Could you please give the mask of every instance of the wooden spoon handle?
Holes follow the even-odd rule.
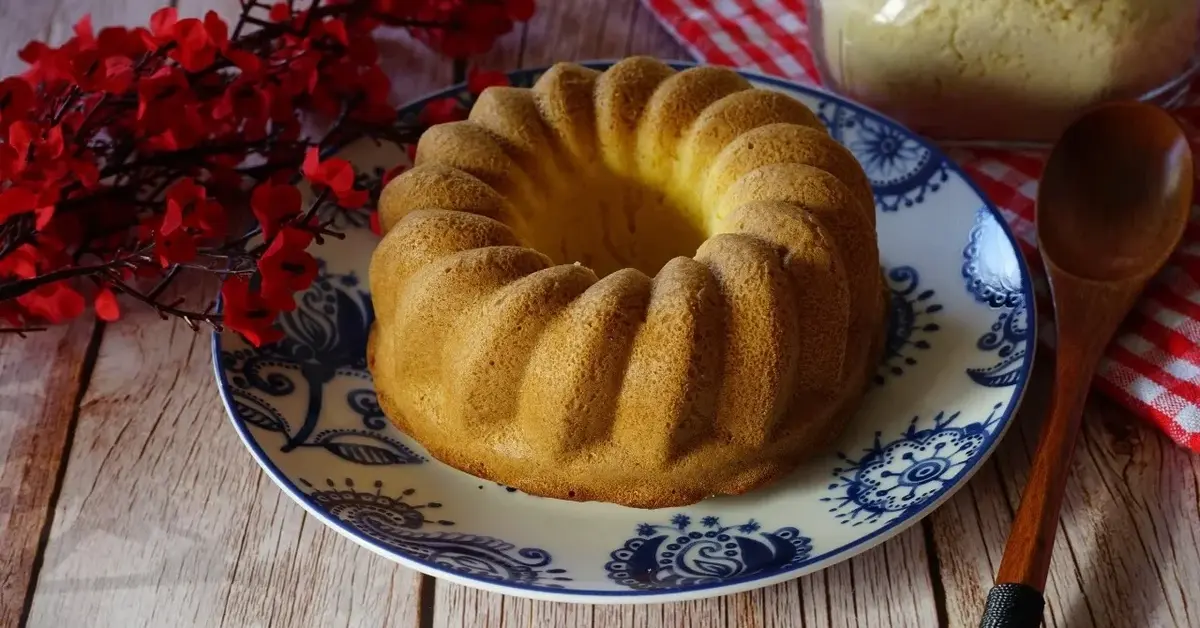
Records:
[[[1067,478],[1091,379],[1096,365],[1096,358],[1088,359],[1076,351],[1071,351],[1060,343],[1049,415],[1044,422],[1028,480],[1010,532],[996,580],[997,584],[1014,583],[1027,585],[1041,591],[1045,584]]]
[[[1050,414],[1043,425],[1031,472],[1012,526],[995,584],[989,593],[980,628],[1035,628],[1041,624],[1044,606],[1043,593],[1067,477],[1090,381],[1097,359],[1082,356],[1076,351],[1065,353],[1060,343]]]
[[[1052,268],[1051,277],[1059,321],[1071,321],[1068,328],[1059,325],[1055,378],[1049,414],[1044,422],[1028,480],[1010,532],[994,587],[989,595],[981,627],[988,628],[1037,627],[1041,621],[1043,603],[1042,595],[1048,571],[1067,478],[1091,381],[1104,348],[1136,292],[1111,288],[1098,290],[1093,285],[1084,289],[1055,282]]]
[[[1044,606],[1043,593],[1068,472],[1091,376],[1094,371],[1096,360],[1092,358],[1090,366],[1061,353],[1057,363],[1056,381],[1049,415],[1043,425],[1038,448],[1007,543],[995,584],[989,593],[980,628],[1035,628],[1041,624]]]

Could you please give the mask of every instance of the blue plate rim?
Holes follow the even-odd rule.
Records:
[[[903,130],[933,155],[945,161],[951,171],[958,175],[989,211],[1014,251],[1022,279],[1022,295],[1026,305],[1030,334],[1027,344],[1028,358],[1021,367],[1012,397],[998,420],[998,427],[971,460],[971,464],[954,483],[944,486],[931,496],[928,505],[916,514],[897,518],[868,534],[785,569],[695,586],[647,590],[627,590],[557,589],[543,586],[516,584],[449,572],[431,562],[403,555],[331,517],[276,466],[254,438],[234,407],[229,383],[221,366],[221,332],[212,332],[211,346],[214,371],[225,410],[239,436],[257,462],[281,489],[310,513],[346,537],[367,549],[421,572],[468,585],[546,600],[591,603],[651,603],[660,597],[681,600],[736,593],[793,579],[813,565],[839,558],[817,569],[823,569],[858,555],[890,539],[926,518],[971,479],[1005,436],[1024,400],[1037,352],[1038,330],[1032,275],[1019,242],[1000,211],[967,174],[936,145],[893,118],[820,87],[731,67],[749,80],[831,100],[858,113],[874,117]],[[399,106],[398,113],[466,89],[466,82],[460,82]],[[510,79],[546,72],[551,65],[506,72]],[[603,70],[620,59],[577,61],[578,65]],[[670,68],[681,70],[705,64],[684,61],[663,60]],[[336,153],[358,138],[352,138],[323,152],[325,156]],[[216,312],[222,309],[219,298]]]

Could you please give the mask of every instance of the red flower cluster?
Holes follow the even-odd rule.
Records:
[[[402,0],[374,0],[373,4],[381,14],[428,24],[455,24],[456,28],[444,29],[415,29],[414,34],[437,50],[453,57],[463,57],[483,53],[491,49],[498,37],[512,30],[514,22],[527,21],[533,15],[535,7],[534,0],[498,0],[491,2],[478,2],[470,0],[443,0],[425,3]]]
[[[323,207],[354,212],[369,202],[369,192],[355,187],[355,171],[345,159],[321,159],[322,149],[351,132],[366,132],[394,122],[389,79],[380,68],[373,32],[382,25],[404,27],[435,48],[453,55],[481,52],[533,11],[533,0],[326,0],[268,5],[248,0],[233,28],[214,12],[182,19],[172,7],[154,12],[147,27],[94,29],[86,16],[75,27],[74,36],[58,47],[32,41],[19,54],[30,66],[24,74],[0,80],[0,317],[17,328],[68,320],[81,314],[91,302],[100,318],[114,321],[121,313],[119,293],[192,323],[226,324],[256,344],[277,339],[276,316],[295,308],[294,293],[309,287],[317,272],[316,260],[305,250],[322,235],[333,235]],[[223,313],[184,310],[159,300],[163,286],[183,270],[222,274]],[[462,104],[433,103],[423,118],[429,124],[463,116]],[[472,90],[504,82],[502,73],[471,73]],[[333,122],[321,139],[303,135],[313,115]],[[294,181],[298,173],[308,180],[317,199],[306,208]],[[259,225],[248,234],[239,220],[244,207]],[[159,284],[147,292],[137,286],[155,278]]]

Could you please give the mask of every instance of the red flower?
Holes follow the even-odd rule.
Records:
[[[133,63],[130,58],[123,56],[110,56],[104,60],[103,77],[97,82],[97,90],[115,94],[120,94],[127,90],[133,79]]]
[[[164,236],[173,234],[183,229],[183,206],[174,200],[167,200],[167,207],[157,230],[158,234]]]
[[[38,255],[37,250],[30,244],[23,244],[7,256],[0,258],[0,276],[13,276],[26,279],[36,276]]]
[[[200,236],[207,238],[219,238],[225,236],[227,229],[227,215],[223,206],[215,200],[205,199],[194,204],[193,209],[184,222],[187,227],[199,233]]]
[[[277,184],[267,181],[255,187],[251,196],[251,206],[252,212],[261,225],[265,239],[270,240],[275,234],[284,221],[300,215],[301,211],[301,193],[295,186],[288,184]]]
[[[313,186],[327,187],[337,198],[339,205],[348,208],[360,207],[369,198],[365,190],[358,190],[353,187],[355,174],[351,165],[345,159],[335,158],[320,162],[319,151],[316,147],[310,147],[307,152],[302,167],[302,172]]]
[[[350,39],[347,49],[349,59],[355,63],[362,65],[368,65],[372,67],[378,67],[377,63],[379,59],[379,51],[374,38],[370,36],[357,36]]]
[[[69,78],[72,54],[69,50],[51,47],[42,42],[33,41],[26,45],[17,55],[31,67],[23,77],[33,83],[44,82],[51,82]]]
[[[460,102],[453,98],[448,97],[429,101],[422,109],[419,115],[420,122],[428,126],[466,119],[467,112]]]
[[[147,46],[156,49],[172,41],[176,45],[169,53],[170,58],[178,62],[189,72],[197,72],[211,66],[219,52],[228,46],[228,26],[215,11],[209,11],[202,20],[195,18],[178,19],[178,13],[175,8],[166,7],[155,12],[150,18],[150,32],[143,37]]]
[[[19,214],[33,212],[37,206],[38,196],[31,190],[21,187],[11,187],[0,194],[0,224],[13,216]]]
[[[47,228],[54,216],[55,210],[55,205],[44,205],[35,209],[35,213],[36,217],[35,222],[35,228],[40,231]]]
[[[16,301],[32,315],[53,324],[61,323],[79,316],[84,310],[85,304],[83,296],[72,288],[64,281],[58,281],[40,286],[34,290],[18,297]]]
[[[472,94],[479,95],[488,87],[493,86],[504,86],[509,85],[508,75],[503,72],[492,70],[480,70],[473,68],[468,72],[467,85],[469,90]]]
[[[149,151],[160,151],[169,152],[193,147],[201,142],[211,130],[211,126],[200,113],[200,105],[190,102],[172,110],[158,109],[152,114],[153,122],[147,121],[148,133],[163,129],[160,133],[150,134],[143,147]]]
[[[159,231],[155,239],[154,249],[161,267],[166,268],[176,263],[186,263],[196,259],[197,249],[194,238],[182,228],[177,228],[169,232]]]
[[[152,109],[155,114],[166,115],[176,112],[190,96],[190,87],[183,72],[174,67],[163,67],[149,76],[141,79],[138,85],[139,104],[137,111],[137,120],[147,118]]]
[[[337,195],[337,201],[339,206],[346,209],[354,209],[359,208],[366,204],[370,197],[366,190],[356,189],[352,189],[345,193]]]
[[[178,20],[178,14],[176,9],[172,7],[163,7],[152,14],[149,21],[151,37],[149,43],[154,49],[170,40],[174,34],[174,28]]]
[[[174,183],[166,190],[165,195],[168,205],[172,202],[176,203],[181,209],[189,208],[194,202],[208,198],[205,186],[199,185],[193,178],[185,177]]]
[[[311,243],[313,237],[310,232],[289,226],[281,229],[259,261],[258,266],[261,278],[261,290],[263,297],[271,306],[283,311],[295,310],[294,294],[309,288],[319,271],[316,259],[305,250]]]
[[[226,88],[220,100],[211,111],[215,119],[229,119],[244,121],[242,132],[245,139],[253,141],[265,137],[271,111],[271,103],[270,92],[262,88],[252,79],[241,76]]]
[[[533,15],[535,11],[535,4],[534,0],[505,0],[505,6],[508,17],[516,21],[528,21]]]
[[[9,77],[0,82],[0,133],[4,132],[14,122],[22,119],[29,114],[33,106],[35,98],[33,88],[25,79],[18,77]]]
[[[120,316],[120,311],[116,296],[111,289],[107,287],[102,287],[94,298],[93,305],[97,315],[101,319],[105,321],[112,322],[118,320]]]
[[[38,129],[34,123],[25,121],[20,121],[12,124],[8,130],[8,141],[5,146],[12,150],[5,162],[4,166],[6,171],[11,172],[11,176],[18,175],[25,169],[32,154],[31,147]]]
[[[349,45],[349,39],[344,21],[337,18],[330,18],[314,25],[314,37],[324,34],[344,46]]]
[[[80,158],[70,160],[70,170],[74,172],[80,183],[88,190],[94,189],[98,186],[100,177],[99,167],[90,155]]]
[[[35,153],[39,159],[53,160],[61,156],[63,152],[64,144],[62,130],[61,126],[53,126],[46,130],[37,147]]]
[[[221,54],[236,66],[242,73],[241,78],[250,79],[258,79],[262,71],[262,62],[258,56],[251,52],[230,47],[226,47]]]
[[[85,14],[73,27],[77,44],[84,49],[96,47],[96,42],[90,14]]]
[[[4,320],[14,327],[20,326],[24,323],[25,315],[19,304],[14,300],[9,301],[0,301],[0,319]]]
[[[147,47],[142,35],[145,29],[129,29],[121,27],[107,27],[100,30],[96,40],[96,47],[102,56],[121,56],[129,58],[134,58],[146,52]]]
[[[248,342],[257,347],[274,342],[282,338],[284,334],[272,324],[278,315],[278,310],[269,306],[261,296],[252,292],[250,283],[245,277],[233,276],[224,281],[221,288],[221,296],[223,307],[223,322],[225,326],[242,335]]]
[[[195,259],[197,252],[195,237],[189,230],[198,231],[203,235],[214,236],[223,234],[225,229],[225,217],[222,208],[216,202],[207,200],[205,189],[190,178],[184,178],[166,191],[166,209],[156,231],[154,249],[160,264],[165,268],[174,263],[185,263]]]
[[[212,42],[203,22],[195,18],[189,18],[178,21],[174,28],[174,39],[178,47],[171,52],[171,57],[177,60],[187,71],[196,72],[205,69],[213,63],[218,49]]]
[[[286,2],[277,2],[270,7],[268,16],[272,22],[281,22],[289,20],[291,17],[291,10]]]
[[[211,10],[205,13],[204,22],[204,28],[208,35],[210,43],[219,49],[225,49],[229,44],[229,38],[228,27],[226,23],[216,11]]]
[[[166,209],[159,232],[168,237],[174,236],[177,230],[186,229],[203,237],[213,238],[223,236],[227,227],[227,218],[224,208],[214,200],[208,199],[206,188],[198,184],[191,178],[183,178],[171,186],[165,193]]]

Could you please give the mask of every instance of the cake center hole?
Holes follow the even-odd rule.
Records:
[[[602,277],[625,268],[634,268],[652,277],[670,260],[678,256],[692,257],[706,237],[697,214],[671,201],[664,192],[627,177],[606,173],[600,176],[579,181],[567,191],[547,200],[544,218],[530,225],[530,244],[559,264],[581,263]]]

